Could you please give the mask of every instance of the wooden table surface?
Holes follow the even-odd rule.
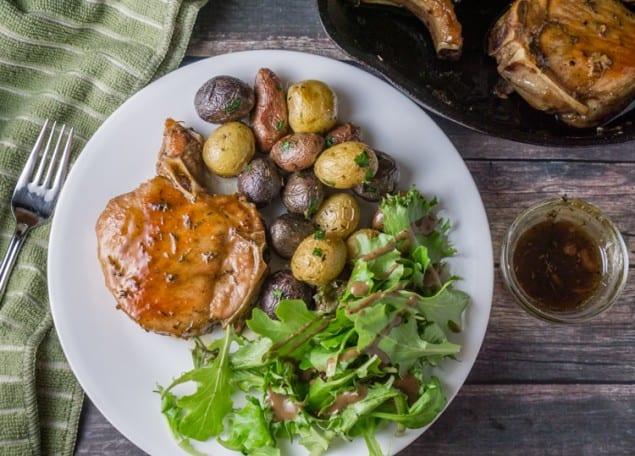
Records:
[[[533,146],[490,137],[463,128],[443,119],[435,118],[465,160],[479,189],[489,218],[495,259],[499,256],[501,240],[505,230],[519,211],[537,201],[565,194],[585,199],[603,210],[619,228],[627,244],[630,256],[630,278],[620,299],[607,313],[581,326],[556,326],[533,319],[518,308],[504,287],[496,259],[494,298],[488,330],[479,356],[465,384],[449,407],[432,427],[400,455],[407,456],[426,454],[467,455],[485,454],[560,455],[635,454],[635,164],[635,143],[574,149]],[[185,60],[242,50],[261,49],[283,49],[304,51],[340,59],[348,59],[323,32],[315,3],[308,0],[211,0],[200,12]],[[83,411],[76,450],[77,454],[137,455],[143,453],[111,426],[87,397]]]

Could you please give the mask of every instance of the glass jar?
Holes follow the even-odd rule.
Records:
[[[557,198],[541,202],[520,213],[509,227],[503,239],[501,250],[501,270],[506,285],[519,305],[530,314],[544,320],[557,323],[578,323],[589,319],[605,311],[615,302],[625,285],[628,271],[628,250],[620,233],[613,223],[594,206],[580,199]]]

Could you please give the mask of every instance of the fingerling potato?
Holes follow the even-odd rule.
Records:
[[[286,100],[286,93],[280,80],[276,74],[271,70],[267,68],[261,68],[256,75],[254,86],[255,98],[255,106],[251,113],[250,119],[258,150],[265,153],[269,152],[275,143],[287,134],[289,130],[287,105]]]

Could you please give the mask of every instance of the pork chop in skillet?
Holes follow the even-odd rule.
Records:
[[[635,14],[617,0],[515,0],[507,12],[498,19],[489,37],[489,54],[496,58],[498,71],[509,87],[537,109],[556,114],[564,122],[575,127],[590,127],[599,125],[611,119],[635,100]]]
[[[264,225],[257,208],[240,195],[211,195],[204,191],[204,183],[197,181],[202,175],[201,153],[202,137],[168,118],[157,168],[158,175],[128,193],[115,197],[109,202],[97,221],[98,254],[107,286],[117,300],[117,307],[146,330],[185,338],[206,333],[216,324],[227,325],[240,320],[256,298],[268,268],[263,256],[266,245]]]

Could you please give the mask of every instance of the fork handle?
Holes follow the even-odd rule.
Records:
[[[19,252],[30,228],[27,224],[21,223],[17,223],[13,235],[11,239],[5,256],[0,265],[0,300],[4,296],[5,290],[10,276]]]

